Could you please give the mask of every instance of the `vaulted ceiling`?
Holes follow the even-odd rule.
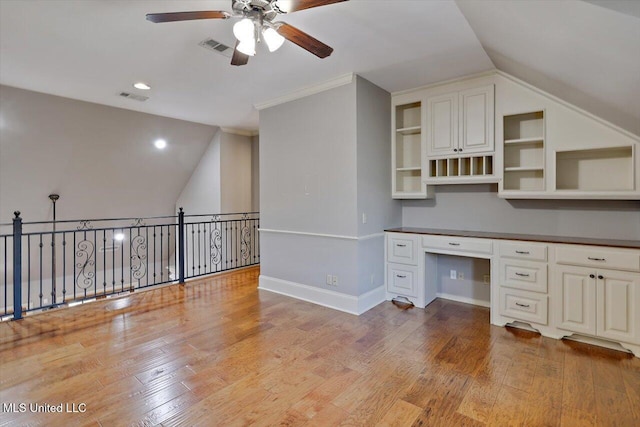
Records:
[[[273,54],[261,48],[245,67],[230,66],[229,58],[198,46],[207,37],[233,47],[232,19],[153,24],[145,20],[145,13],[196,10],[231,10],[231,0],[137,0],[129,1],[103,0],[75,1],[63,0],[0,1],[0,84],[207,124],[249,130],[258,128],[258,114],[255,105],[353,71],[390,92],[411,88],[495,68],[500,69],[640,135],[640,2],[633,0],[546,1],[532,0],[355,0],[297,12],[280,18],[334,47],[334,54],[322,61],[289,42]],[[150,96],[145,103],[117,96],[122,91]],[[144,94],[131,86],[136,80],[150,83],[152,90]]]

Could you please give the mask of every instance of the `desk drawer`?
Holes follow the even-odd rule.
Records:
[[[514,319],[546,325],[548,324],[548,296],[524,291],[521,291],[500,287],[500,314]]]
[[[556,247],[556,263],[561,264],[576,265],[589,267],[613,269],[632,271],[640,271],[640,250],[635,250],[631,249],[627,250],[617,249],[619,250],[597,247],[564,245]]]
[[[499,264],[500,266],[500,285],[512,288],[542,293],[547,293],[548,283],[548,268],[546,263],[539,263],[515,260],[501,259]]]
[[[500,256],[504,257],[535,261],[547,261],[547,245],[540,245],[527,242],[501,242],[499,245]]]
[[[402,296],[406,296],[417,297],[417,288],[418,278],[417,267],[405,265],[388,263],[387,266],[387,291],[392,294]]]
[[[417,237],[409,234],[403,234],[399,233],[397,234],[389,233],[387,236],[387,262],[408,264],[413,265],[417,265]]]
[[[487,254],[492,254],[493,250],[493,245],[491,239],[484,239],[463,237],[427,235],[422,237],[422,244],[423,248],[429,248],[440,249],[449,251],[464,252]]]

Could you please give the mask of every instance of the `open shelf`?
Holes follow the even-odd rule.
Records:
[[[502,190],[507,191],[543,191],[545,187],[545,151],[544,128],[544,111],[538,111],[527,113],[503,116],[504,142],[504,163]]]
[[[421,126],[411,126],[413,127],[409,127],[396,129],[396,132],[402,135],[409,135],[420,134],[421,132]]]
[[[422,181],[422,140],[424,136],[422,132],[422,107],[420,101],[395,105],[394,110],[394,117],[395,121],[392,125],[395,131],[392,137],[393,162],[392,166],[393,174],[393,185],[392,194],[394,198],[427,198],[427,190]]]
[[[412,103],[404,104],[396,106],[396,119],[395,128],[399,131],[406,129],[417,129],[419,134],[421,127],[421,103],[419,102]]]
[[[544,190],[544,183],[543,181],[544,171],[540,169],[536,170],[514,170],[504,174],[503,181],[503,186],[504,190],[511,191],[517,190],[518,191],[540,191]]]
[[[556,190],[590,191],[627,191],[634,190],[634,155],[632,146],[618,147],[595,149],[588,149],[556,152]]]
[[[421,154],[421,139],[420,134],[409,134],[402,136],[397,136],[395,146],[395,168],[420,168]]]
[[[419,193],[423,191],[423,185],[421,179],[421,172],[420,168],[415,170],[396,170],[395,173],[396,178],[395,181],[395,187],[394,189],[396,193]]]

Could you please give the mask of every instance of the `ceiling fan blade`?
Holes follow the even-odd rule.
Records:
[[[331,55],[334,49],[295,27],[280,21],[276,27],[276,31],[285,38],[290,41],[320,58],[325,58]]]
[[[160,13],[151,13],[146,15],[147,20],[155,23],[159,23],[181,21],[204,19],[227,19],[231,16],[229,13],[222,11],[193,11],[189,12],[182,12]]]
[[[244,54],[237,50],[238,45],[240,41],[236,41],[236,43],[233,54],[231,62],[231,65],[239,66],[247,64],[249,59],[249,55]]]
[[[286,12],[293,12],[306,9],[327,5],[341,2],[349,0],[290,0],[285,3],[287,3]]]

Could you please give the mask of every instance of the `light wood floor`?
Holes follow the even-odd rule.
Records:
[[[259,270],[255,268],[213,279],[159,289],[63,310],[52,311],[19,321],[0,324],[1,401],[17,403],[86,404],[86,412],[73,414],[0,413],[0,425],[104,425],[201,425],[205,426],[264,425],[319,426],[352,425],[535,426],[552,425],[585,426],[591,425],[640,426],[640,360],[622,353],[575,343],[554,340],[512,329],[489,326],[489,310],[439,299],[426,308],[403,311],[386,302],[358,317],[256,289]]]

